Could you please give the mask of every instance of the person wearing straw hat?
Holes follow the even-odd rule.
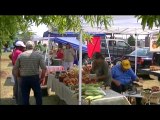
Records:
[[[40,84],[45,78],[45,74],[47,69],[45,63],[45,62],[42,55],[37,52],[33,50],[35,46],[33,42],[32,41],[28,41],[26,44],[26,51],[21,54],[18,58],[14,67],[15,73],[17,77],[17,78],[21,79],[21,85],[22,99],[23,105],[29,105],[30,90],[32,89],[34,93],[34,95],[36,99],[36,104],[38,105],[42,105],[42,96]],[[39,68],[43,69],[42,70],[41,76],[38,74],[40,73]],[[18,72],[19,69],[19,74]]]

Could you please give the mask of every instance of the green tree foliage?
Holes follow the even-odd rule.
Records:
[[[128,39],[128,44],[131,46],[135,46],[135,39],[132,34]]]
[[[4,15],[6,16],[0,16],[0,49],[1,49],[3,44],[5,44],[7,40],[10,40],[10,37],[13,36],[20,31],[24,32],[28,30],[29,27],[33,24],[34,24],[37,26],[41,25],[39,24],[44,24],[48,26],[53,26],[57,28],[58,30],[58,32],[62,33],[66,31],[67,30],[80,31],[80,30],[82,27],[82,22],[84,21],[92,26],[99,26],[104,25],[106,29],[110,25],[112,21],[112,17],[110,16],[104,16],[92,15],[88,16],[82,15],[51,15],[31,16],[23,15],[15,16],[10,16]]]
[[[32,37],[35,33],[31,31],[27,30],[29,31],[25,31],[23,32],[17,33],[16,38],[25,42],[29,40],[31,40]]]
[[[145,27],[149,27],[147,28],[152,29],[155,25],[157,28],[160,27],[160,15],[139,15],[135,17],[137,17],[137,18],[142,20],[141,23],[143,29],[145,29]],[[158,35],[159,36],[157,41],[157,45],[160,46],[160,33],[156,35]]]
[[[146,29],[144,28],[148,26],[149,29],[152,29],[154,26],[159,27],[160,25],[160,15],[137,15],[136,17],[139,19],[137,20],[141,19],[142,20],[141,23],[143,29]]]

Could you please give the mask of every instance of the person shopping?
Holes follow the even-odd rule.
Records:
[[[66,45],[66,49],[64,51],[64,65],[65,71],[66,71],[71,68],[73,67],[74,59],[75,55],[75,51],[74,50],[68,42]]]
[[[14,67],[14,72],[15,70],[16,77],[21,79],[21,87],[22,95],[23,105],[29,105],[30,90],[32,89],[34,93],[34,95],[36,99],[36,104],[38,105],[42,105],[42,93],[40,85],[41,83],[45,78],[46,70],[47,70],[44,59],[42,55],[35,51],[33,51],[35,45],[34,44],[32,41],[28,41],[26,44],[26,47],[27,51],[23,52],[18,58]],[[39,72],[40,74],[39,68],[43,69],[42,70],[41,76],[40,78]],[[20,72],[17,71],[21,70],[20,71]]]
[[[20,85],[20,81],[18,80],[17,79],[13,72],[13,69],[12,71],[14,80],[13,93],[13,100],[15,97],[16,103],[16,104],[21,105],[22,103],[22,99]],[[11,55],[12,65],[14,66],[16,62],[17,59],[20,55],[21,54],[24,52],[25,48],[26,47],[22,41],[17,41],[15,44],[15,48],[12,53]]]
[[[64,56],[64,54],[63,45],[60,43],[59,43],[57,52],[56,56],[57,54],[57,59],[59,59],[63,60]]]

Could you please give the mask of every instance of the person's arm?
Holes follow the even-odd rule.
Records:
[[[109,69],[108,71],[109,66],[105,63],[103,67],[103,69],[104,75],[97,77],[97,80],[100,81],[107,79],[109,74],[108,73]]]
[[[20,69],[19,71],[20,65],[20,58],[17,59],[12,71],[13,75],[15,76],[17,80],[20,78]]]
[[[130,73],[132,81],[136,81],[139,82],[139,79],[133,71],[134,70],[130,69]]]
[[[136,75],[131,68],[130,71],[132,81],[140,82],[143,83],[143,79],[142,79],[137,76]]]
[[[111,72],[112,81],[116,86],[120,86],[122,84],[117,80],[115,78],[115,76],[116,72],[114,67],[112,67]]]
[[[40,60],[40,67],[42,70],[41,75],[41,79],[40,77],[41,82],[45,79],[45,75],[46,75],[47,68],[45,64],[45,61],[41,55]]]
[[[95,71],[96,69],[96,67],[97,65],[95,61],[93,61],[92,64],[92,69],[90,70]]]
[[[71,48],[71,52],[73,56],[75,56],[75,52],[73,48]]]

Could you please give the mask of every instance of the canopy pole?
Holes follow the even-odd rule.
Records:
[[[49,57],[50,59],[49,55],[50,47],[50,34],[48,34],[48,67],[50,66],[49,62],[50,63]]]
[[[82,94],[82,28],[80,31],[80,35],[79,48],[79,105],[83,104],[82,103],[82,96],[81,98]]]
[[[109,48],[108,41],[106,43],[107,46],[107,50],[110,61],[110,66],[112,64],[111,61],[111,57]],[[107,39],[105,35],[105,41]]]
[[[136,31],[135,34],[136,32],[135,37],[136,37],[135,44],[135,75],[137,72],[137,44],[138,38],[137,29]]]

